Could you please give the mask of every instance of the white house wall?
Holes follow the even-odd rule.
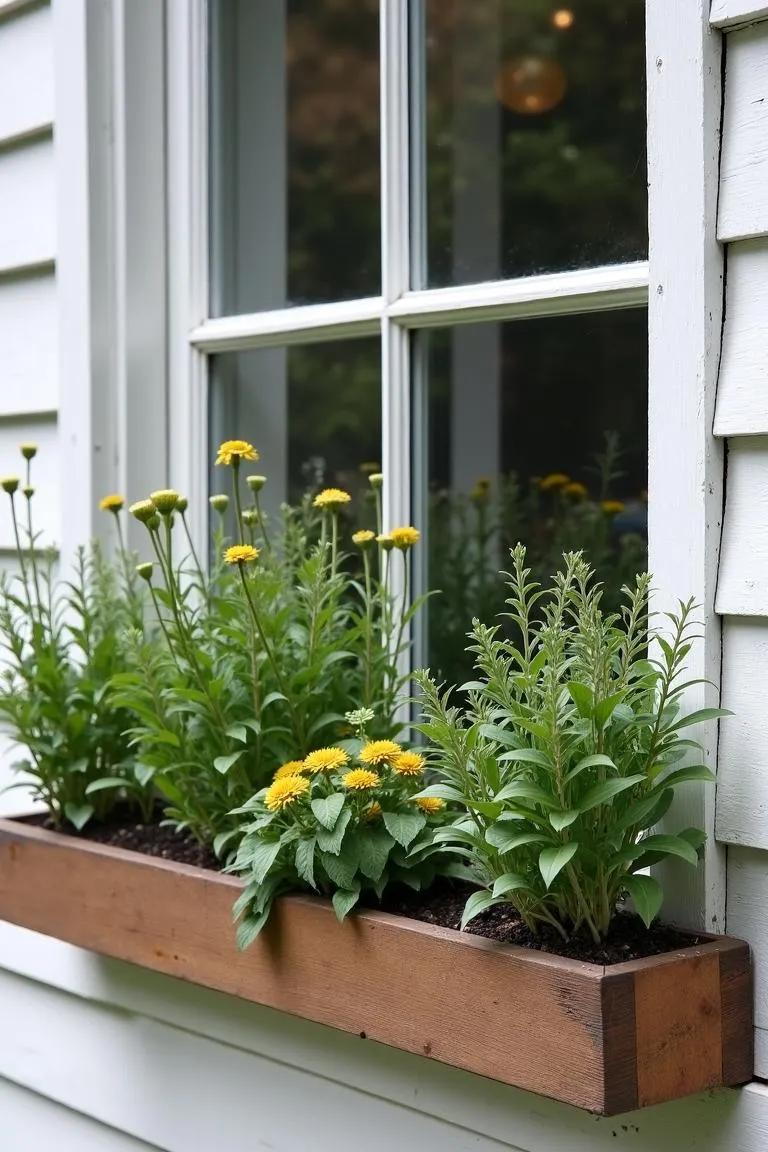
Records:
[[[768,894],[768,718],[764,690],[768,646],[768,6],[743,0],[713,0],[711,19],[720,26],[735,29],[727,34],[718,235],[726,247],[726,296],[722,355],[714,425],[715,434],[727,439],[727,483],[716,607],[723,617],[722,701],[734,714],[721,725],[718,765],[716,824],[718,838],[728,844],[726,929],[750,942],[756,969],[756,1074],[768,1079],[768,934],[765,911]]]

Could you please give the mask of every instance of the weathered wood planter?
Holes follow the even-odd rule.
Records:
[[[339,926],[329,905],[318,899],[293,897],[282,900],[267,930],[245,954],[236,952],[231,910],[239,885],[236,879],[47,832],[21,822],[0,819],[0,918],[91,950],[343,1030],[608,1116],[722,1085],[738,1085],[752,1075],[752,991],[749,945],[723,936],[667,955],[604,968],[519,948],[377,912],[363,912]]]

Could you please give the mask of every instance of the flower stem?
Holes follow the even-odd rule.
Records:
[[[245,543],[243,531],[242,510],[239,482],[239,474],[240,460],[236,456],[232,461],[233,492],[236,514],[238,538],[241,545]]]
[[[267,532],[265,520],[261,508],[258,492],[254,492],[254,502],[261,531],[263,538],[266,551],[271,553],[271,546]]]
[[[365,580],[366,614],[366,632],[365,636],[366,652],[365,691],[364,702],[366,707],[370,707],[371,701],[372,659],[372,595],[370,559],[366,548],[363,553]]]

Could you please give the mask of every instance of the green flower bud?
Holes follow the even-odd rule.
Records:
[[[148,524],[151,518],[156,515],[156,509],[154,504],[151,499],[146,499],[135,503],[130,506],[130,512],[136,519],[143,523]]]
[[[257,493],[261,491],[266,483],[267,479],[265,476],[259,475],[250,475],[245,479],[248,486],[252,492]]]
[[[140,563],[136,568],[136,573],[143,579],[150,583],[153,575],[153,563],[151,562]]]
[[[379,472],[369,475],[369,483],[372,489],[379,490],[383,487],[383,474]]]
[[[157,490],[150,494],[150,498],[158,512],[164,516],[168,516],[176,509],[179,497],[179,495],[174,489]]]
[[[20,450],[23,457],[28,461],[32,460],[36,456],[38,449],[37,444],[31,443],[24,443],[20,445]]]
[[[10,476],[0,480],[0,486],[8,495],[13,495],[18,489],[20,481],[18,477]]]
[[[209,504],[213,509],[222,515],[226,512],[229,504],[229,497],[225,494],[217,494],[209,497]]]

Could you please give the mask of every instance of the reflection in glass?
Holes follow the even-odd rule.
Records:
[[[380,292],[379,36],[377,0],[211,0],[211,261],[213,272],[212,315],[231,314],[375,295]]]
[[[370,504],[366,465],[381,465],[381,409],[380,342],[375,337],[334,343],[261,349],[214,357],[210,404],[211,459],[218,444],[229,438],[245,438],[259,448],[260,460],[248,470],[268,476],[268,481],[260,497],[267,514],[274,520],[283,502],[299,504],[304,493],[335,485],[352,493],[355,516],[364,518]],[[224,481],[219,468],[211,472],[211,492],[219,491]]]
[[[416,188],[416,213],[426,212],[424,251],[414,253],[422,282],[435,287],[646,258],[647,238],[644,0],[576,0],[563,7],[547,0],[419,0],[412,8],[414,120],[423,137],[415,142],[414,168],[426,168],[426,189]]]
[[[415,448],[427,480],[416,522],[428,522],[428,586],[443,590],[430,600],[426,663],[445,681],[459,684],[470,678],[471,664],[463,653],[473,616],[489,624],[504,607],[506,588],[498,572],[507,567],[509,547],[521,539],[529,548],[528,562],[546,583],[566,550],[583,549],[605,585],[604,603],[615,608],[621,586],[646,565],[647,409],[647,317],[644,309],[512,322],[476,324],[419,334],[416,359],[426,379],[421,391],[425,412],[423,443]]]

